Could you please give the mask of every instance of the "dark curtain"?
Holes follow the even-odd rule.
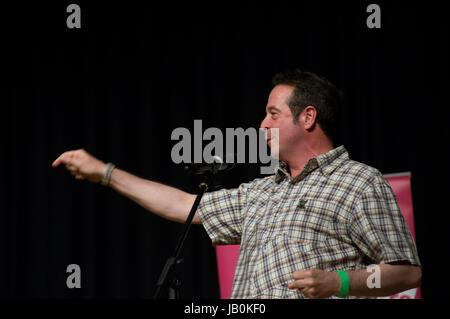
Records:
[[[333,81],[345,94],[345,112],[341,120],[338,143],[346,146],[352,158],[378,168],[383,173],[411,171],[418,251],[423,265],[423,297],[428,298],[449,296],[444,264],[447,245],[449,178],[448,125],[446,115],[449,84],[449,23],[441,2],[375,2],[381,6],[381,29],[369,29],[366,24],[368,1],[302,1],[264,4],[258,1],[234,3],[217,1],[200,4],[191,1],[144,5],[141,1],[92,3],[78,0],[81,10],[81,29],[67,29],[66,24],[68,0],[55,4],[32,3],[2,6],[2,78],[0,137],[0,296],[38,298],[151,298],[158,277],[167,257],[172,253],[183,226],[159,218],[111,190],[85,181],[77,181],[63,168],[51,169],[51,163],[64,151],[83,148],[98,158],[139,176],[195,192],[196,180],[171,161],[171,132],[178,127],[193,129],[194,119],[202,119],[204,128],[258,127],[264,115],[272,77],[276,72],[297,68],[318,73]],[[219,298],[219,293],[214,249],[202,225],[194,225],[183,250],[184,264],[179,268],[183,298]],[[224,187],[233,187],[260,176],[258,165],[241,165],[219,178],[217,183]],[[81,268],[81,289],[68,289],[66,266],[77,263]]]

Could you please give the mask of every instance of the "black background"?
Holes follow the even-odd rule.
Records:
[[[448,145],[449,23],[441,2],[375,2],[381,6],[381,29],[368,29],[366,23],[368,1],[305,1],[269,3],[253,2],[173,2],[144,5],[140,2],[75,2],[81,6],[81,29],[67,29],[67,1],[53,4],[30,3],[2,6],[1,31],[2,50],[1,73],[3,78],[0,123],[0,297],[38,298],[151,298],[155,283],[167,257],[172,253],[182,226],[157,217],[110,189],[73,179],[64,168],[51,169],[51,163],[64,151],[81,148],[134,174],[195,192],[195,181],[171,161],[171,132],[178,127],[193,129],[193,119],[202,119],[204,128],[258,127],[263,118],[272,77],[276,72],[296,68],[315,72],[328,78],[345,92],[346,102],[338,143],[346,146],[352,158],[378,168],[383,173],[411,171],[418,252],[423,265],[423,298],[448,297],[447,253],[449,152]],[[181,269],[184,298],[219,298],[214,248],[201,225],[195,225],[190,234],[183,253],[185,262]],[[220,181],[222,186],[233,187],[258,176],[258,165],[238,166]],[[66,266],[73,263],[81,266],[83,288],[70,290],[66,286]]]

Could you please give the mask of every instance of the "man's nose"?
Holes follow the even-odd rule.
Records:
[[[270,128],[269,125],[270,124],[268,120],[267,115],[263,120],[260,125],[260,128],[268,128],[266,129]]]

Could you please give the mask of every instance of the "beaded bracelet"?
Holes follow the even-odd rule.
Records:
[[[116,166],[112,163],[107,163],[107,166],[106,171],[101,182],[102,185],[104,186],[108,186],[109,184],[112,172]]]

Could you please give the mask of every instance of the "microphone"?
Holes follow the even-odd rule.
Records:
[[[225,163],[221,157],[216,155],[212,157],[213,163],[184,163],[184,170],[189,173],[191,173],[197,175],[208,173],[212,173],[215,174],[220,171],[230,170],[235,167],[235,163]]]

